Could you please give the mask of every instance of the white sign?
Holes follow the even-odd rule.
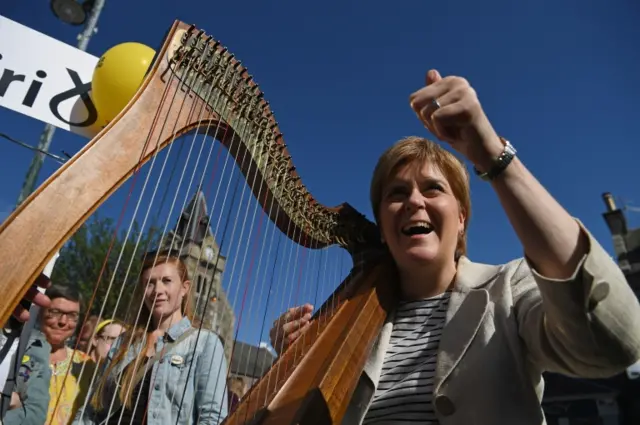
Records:
[[[91,80],[98,58],[80,50],[25,26],[0,16],[0,40],[5,40],[0,46],[0,106],[7,108],[66,130],[89,137],[96,133],[95,129],[91,129],[98,119],[96,109],[90,97]]]
[[[45,267],[42,273],[46,276],[50,278],[54,267],[56,262],[60,255],[58,250],[50,260]],[[40,289],[42,288],[37,288]]]

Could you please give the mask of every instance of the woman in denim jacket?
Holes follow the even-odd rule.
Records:
[[[76,418],[75,424],[107,424],[125,423],[133,425],[148,425],[173,424],[181,425],[202,424],[220,424],[227,414],[226,380],[227,368],[222,343],[216,334],[206,330],[193,328],[189,318],[188,300],[190,283],[185,265],[178,257],[161,255],[156,259],[154,254],[143,266],[140,285],[145,285],[140,315],[126,333],[117,340],[103,365],[103,372],[95,392],[80,410]]]

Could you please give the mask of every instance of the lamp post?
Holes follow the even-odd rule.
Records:
[[[85,52],[91,38],[97,31],[97,21],[104,6],[105,0],[86,0],[81,4],[74,0],[51,0],[50,5],[52,11],[61,21],[71,25],[79,25],[86,24],[83,30],[78,36],[77,48]],[[27,172],[22,188],[17,201],[18,206],[34,191],[36,184],[45,156],[44,152],[48,152],[56,127],[48,123],[40,137],[37,148],[41,150],[36,152]]]

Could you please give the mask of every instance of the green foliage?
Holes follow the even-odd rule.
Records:
[[[116,318],[125,319],[140,271],[144,252],[156,248],[160,233],[153,229],[143,232],[135,221],[130,236],[126,238],[127,228],[117,229],[113,218],[101,217],[96,213],[74,234],[61,250],[52,274],[52,282],[76,287],[81,291],[85,305],[86,315],[99,314],[104,304],[103,317],[111,317],[117,304]],[[97,291],[91,306],[88,305],[98,284]]]

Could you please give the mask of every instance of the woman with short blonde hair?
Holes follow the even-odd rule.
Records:
[[[402,298],[388,318],[369,357],[342,424],[540,425],[545,423],[541,402],[544,386],[541,373],[548,371],[582,378],[601,378],[616,375],[640,358],[640,306],[619,267],[580,222],[569,215],[524,166],[511,143],[497,135],[486,116],[473,89],[463,77],[442,77],[434,69],[427,74],[427,85],[411,95],[410,106],[429,130],[474,165],[474,173],[493,187],[526,255],[501,266],[473,263],[466,255],[466,240],[470,214],[469,175],[461,161],[436,143],[416,137],[405,138],[384,152],[375,169],[370,192],[373,211],[383,240],[397,267]],[[278,319],[271,333],[273,347],[281,351],[310,326],[312,307],[307,305],[291,309]],[[483,241],[488,249],[503,242],[497,239]]]

